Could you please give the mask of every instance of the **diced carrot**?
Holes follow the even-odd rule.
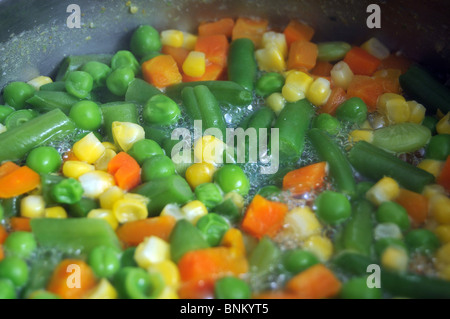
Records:
[[[317,59],[318,51],[317,45],[311,42],[301,40],[292,43],[290,47],[289,52],[287,64],[288,69],[295,69],[304,68],[308,70],[308,71],[314,68]]]
[[[185,74],[183,74],[183,82],[205,81],[219,80],[223,77],[226,72],[225,73],[225,68],[219,65],[207,61],[207,63],[205,69],[205,73],[200,77],[192,77]]]
[[[270,201],[259,195],[256,195],[248,207],[242,222],[242,229],[246,232],[255,237],[260,238],[265,235],[272,237],[280,230],[283,225],[284,218],[288,209],[286,204],[278,202]]]
[[[136,160],[131,156],[125,152],[120,152],[116,155],[109,161],[107,171],[114,176],[116,183],[119,187],[125,190],[129,190],[135,187],[139,184],[141,180],[140,173],[140,167]]]
[[[437,179],[437,183],[441,185],[445,188],[447,192],[450,192],[450,156],[448,156],[440,173]]]
[[[196,281],[182,282],[178,290],[178,295],[180,299],[214,299],[214,286],[215,280],[199,280],[201,281]]]
[[[129,246],[136,246],[140,244],[146,237],[156,236],[166,241],[169,241],[169,237],[174,226],[175,226],[176,220],[173,216],[157,216],[141,220],[128,222],[122,225],[117,229],[116,233],[119,239],[124,243]]]
[[[252,40],[256,48],[260,48],[263,34],[267,31],[268,24],[268,20],[264,19],[256,19],[244,18],[242,17],[237,19],[234,25],[232,32],[232,40],[240,38],[248,38]]]
[[[301,195],[311,190],[319,188],[323,186],[324,180],[327,174],[327,162],[318,162],[289,172],[284,176],[283,181],[283,190],[290,190],[294,196]]]
[[[212,22],[205,22],[200,24],[198,28],[198,36],[220,35],[224,35],[229,38],[231,38],[233,29],[235,23],[233,19],[231,18],[222,18],[222,19]]]
[[[343,88],[339,87],[335,87],[333,88],[332,88],[330,96],[325,104],[318,109],[319,113],[326,113],[330,114],[334,116],[336,111],[339,106],[340,105],[346,100],[347,96],[346,92]]]
[[[381,62],[379,59],[369,53],[365,50],[359,47],[354,47],[348,51],[344,58],[344,62],[348,64],[350,68],[355,75],[372,75],[377,69]]]
[[[314,29],[306,24],[298,21],[296,20],[291,20],[284,30],[283,32],[285,36],[287,44],[289,46],[293,43],[300,40],[306,41],[310,41],[312,38],[314,34]]]
[[[245,256],[246,250],[242,234],[240,230],[236,228],[229,228],[223,236],[221,242],[221,246],[223,246],[229,248],[234,251],[237,255]]]
[[[8,236],[8,233],[6,229],[3,225],[0,225],[0,245],[4,243],[4,242]]]
[[[252,296],[252,299],[299,299],[299,296],[293,293],[284,291],[266,291],[268,292],[263,292]]]
[[[24,194],[36,188],[40,183],[40,175],[28,167],[23,165],[22,167],[18,168],[0,178],[0,198],[11,198],[20,195]]]
[[[400,94],[400,87],[399,78],[402,73],[403,72],[399,69],[383,69],[375,72],[373,76],[374,78],[378,78],[383,81],[382,82],[383,87],[385,92],[394,93]]]
[[[20,166],[10,161],[8,161],[4,163],[0,166],[0,178],[20,168]]]
[[[15,231],[26,231],[31,232],[30,219],[31,218],[21,217],[12,217],[10,218],[10,222],[11,228]]]
[[[334,65],[327,61],[317,61],[313,69],[310,71],[312,75],[315,75],[321,77],[328,77],[330,76],[330,72]]]
[[[81,299],[83,295],[96,285],[96,278],[92,270],[88,264],[81,260],[75,259],[63,259],[55,269],[51,278],[47,286],[47,290],[58,295],[64,299]]]
[[[0,244],[0,261],[4,259],[5,255],[4,257],[4,252],[3,245]]]
[[[219,35],[199,36],[197,39],[195,47],[195,51],[197,51],[205,53],[205,58],[209,61],[215,64],[225,67],[227,64],[227,60],[229,45],[228,40],[225,35]]]
[[[374,78],[367,76],[359,75],[355,75],[349,85],[347,92],[347,98],[358,97],[362,99],[366,104],[370,113],[376,111],[376,105],[378,97],[383,93],[387,93],[385,88],[383,84],[384,80],[379,78]]]
[[[378,68],[381,69],[400,69],[402,74],[406,72],[408,70],[412,63],[412,61],[401,55],[391,54],[386,58],[382,60]]]
[[[398,196],[396,197],[395,202],[396,202],[405,208],[409,216],[415,225],[418,226],[422,224],[426,221],[428,214],[428,199],[424,195],[410,191],[406,189],[401,188]]]
[[[341,282],[336,277],[332,271],[322,264],[316,264],[296,275],[287,282],[286,289],[302,298],[313,299],[321,299],[334,297],[338,294],[341,288]]]
[[[147,61],[142,64],[142,72],[144,80],[150,83],[159,88],[164,88],[170,85],[176,84],[182,82],[182,76],[179,71],[178,66],[176,62],[172,56],[168,55],[159,55]]]
[[[79,160],[75,155],[73,151],[74,150],[70,150],[65,153],[64,154],[62,158],[63,162],[70,161],[79,161]]]
[[[176,62],[180,72],[182,72],[182,66],[184,62],[190,51],[187,49],[183,47],[175,47],[167,45],[163,45],[161,51],[164,54],[172,56],[175,61]]]

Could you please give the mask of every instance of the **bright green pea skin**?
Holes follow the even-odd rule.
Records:
[[[84,130],[94,131],[99,129],[102,124],[102,113],[100,108],[98,104],[92,101],[84,100],[76,103],[72,106],[69,113],[69,117],[73,120],[78,127]]]
[[[90,61],[86,63],[85,63],[81,69],[83,71],[88,73],[92,76],[94,83],[94,87],[100,87],[105,86],[106,82],[106,79],[111,72],[111,68],[107,65],[103,63],[96,61]]]
[[[341,126],[339,120],[331,115],[327,113],[322,113],[313,119],[312,124],[313,127],[316,128],[323,130],[332,135],[336,135],[339,131]]]
[[[176,102],[171,99],[163,94],[157,94],[150,98],[144,107],[143,113],[143,117],[146,122],[151,124],[170,125],[176,123],[180,116],[181,112]]]
[[[340,294],[341,299],[381,299],[382,295],[381,288],[370,288],[367,284],[367,277],[363,276],[361,277],[354,277],[345,282],[342,287]]]
[[[345,42],[337,41],[333,41],[329,42],[317,43],[318,53],[318,60],[323,61],[336,61],[344,58],[345,54],[351,49],[351,45]]]
[[[307,269],[312,266],[320,262],[316,256],[311,252],[300,249],[296,249],[287,251],[283,254],[282,263],[285,269],[291,273],[296,274]]]
[[[88,97],[93,88],[93,80],[92,76],[88,73],[83,71],[74,71],[70,72],[65,82],[65,87],[67,92],[72,95],[78,98],[83,99]]]
[[[0,299],[16,299],[17,297],[17,295],[16,290],[14,285],[10,280],[5,278],[1,278],[0,281]]]
[[[251,291],[249,285],[243,280],[236,277],[231,276],[227,276],[221,278],[215,282],[214,291],[214,295],[216,299],[249,299],[251,296]]]
[[[88,263],[98,278],[110,278],[120,269],[121,265],[121,259],[120,252],[116,249],[112,247],[104,246],[98,246],[93,249],[90,253],[88,257]]]
[[[219,185],[222,190],[226,193],[233,191],[237,191],[240,195],[245,196],[249,193],[250,185],[248,178],[242,169],[238,166],[234,164],[226,164],[217,170],[214,175],[214,181]]]
[[[15,287],[21,287],[28,281],[29,275],[29,271],[28,267],[26,263],[22,258],[15,256],[6,256],[0,263],[0,279],[4,278],[11,280]]]
[[[143,163],[141,170],[141,177],[143,182],[147,182],[154,179],[158,178],[167,177],[175,174],[176,170],[175,164],[173,162],[168,156],[159,154],[146,159]]]
[[[37,244],[33,234],[29,232],[21,231],[15,231],[10,234],[5,240],[4,245],[5,252],[8,256],[11,255],[26,259],[26,258],[30,257],[32,253],[36,250]]]
[[[33,149],[28,155],[26,161],[26,165],[35,171],[44,174],[58,172],[62,164],[62,160],[61,156],[58,151],[54,148],[50,146],[43,146]]]
[[[55,202],[63,204],[74,204],[80,201],[82,198],[84,191],[83,187],[79,181],[73,178],[66,178],[52,187],[51,191],[51,195]]]
[[[17,82],[12,82],[7,85],[4,89],[3,94],[4,101],[10,106],[17,110],[24,108],[26,104],[26,100],[32,97],[35,93],[35,89],[30,85],[28,83],[16,81]]]
[[[350,202],[345,195],[337,192],[327,190],[323,192],[316,198],[315,203],[317,210],[316,212],[320,219],[326,223],[332,225],[336,225],[341,223],[350,217],[352,211]]]
[[[202,233],[210,246],[213,247],[219,245],[224,234],[230,228],[229,224],[225,218],[215,213],[209,213],[203,216],[197,221],[196,226]]]
[[[0,123],[2,123],[3,124],[8,115],[12,113],[15,110],[11,107],[6,105],[0,105]]]
[[[415,252],[421,254],[430,254],[435,253],[436,249],[440,247],[440,242],[436,235],[432,231],[425,229],[416,229],[412,230],[405,235],[405,242],[410,252]]]
[[[367,118],[368,110],[366,105],[362,99],[358,97],[352,97],[344,102],[337,108],[336,112],[336,116],[339,120],[344,121],[360,124],[364,122]]]
[[[162,46],[159,33],[156,29],[149,25],[140,25],[133,33],[130,42],[130,47],[132,52],[138,57],[142,57],[154,51],[160,51]]]
[[[132,52],[125,50],[120,50],[112,57],[111,62],[111,67],[113,71],[118,69],[121,68],[130,68],[136,76],[138,74],[140,69],[140,65],[138,61],[136,59]]]
[[[144,161],[149,158],[156,155],[164,155],[164,152],[159,144],[153,140],[149,139],[143,139],[134,143],[128,153],[130,155],[141,165],[143,165]]]
[[[110,73],[106,80],[106,85],[110,92],[118,96],[124,96],[130,83],[134,80],[135,76],[133,69],[126,67],[122,67],[116,69]]]
[[[285,78],[279,73],[275,72],[264,73],[257,81],[255,91],[257,95],[262,97],[266,97],[273,93],[277,92],[281,92],[283,86],[285,82]]]
[[[204,183],[200,185],[199,185],[195,188],[195,192],[196,198],[202,202],[208,209],[212,209],[223,201],[223,198],[222,193],[219,187],[214,183]]]
[[[398,203],[390,201],[386,201],[381,204],[378,208],[376,212],[376,218],[379,223],[392,223],[397,224],[402,231],[405,231],[409,229],[411,225],[406,209]]]
[[[446,159],[450,154],[450,134],[440,134],[432,136],[427,147],[426,152],[426,158],[442,161],[445,161]]]
[[[155,298],[159,294],[163,287],[163,281],[160,275],[156,274],[150,274],[145,270],[141,268],[128,266],[120,269],[114,277],[114,282],[120,298],[127,299],[144,299]]]

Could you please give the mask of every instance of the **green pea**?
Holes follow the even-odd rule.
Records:
[[[390,201],[386,201],[381,204],[378,208],[376,214],[376,218],[379,223],[393,223],[398,225],[402,231],[409,229],[411,225],[410,222],[409,217],[405,208],[399,204],[395,202]]]
[[[415,229],[407,233],[405,237],[405,242],[410,251],[411,252],[415,252],[423,254],[430,254],[435,253],[436,249],[440,247],[440,242],[438,238],[432,231],[425,229]]]
[[[82,69],[81,70],[88,73],[92,76],[94,85],[94,87],[101,87],[106,85],[106,79],[111,72],[111,68],[107,65],[103,63],[96,61],[90,61],[83,65]]]
[[[35,171],[39,173],[53,173],[59,171],[62,163],[62,159],[60,154],[55,148],[48,146],[43,146],[35,148],[31,151],[27,157],[26,161],[26,165]]]
[[[351,205],[347,197],[340,193],[328,190],[323,192],[316,198],[315,203],[317,210],[317,214],[321,220],[328,224],[335,225],[341,223],[351,216]]]
[[[76,103],[72,106],[69,113],[69,117],[73,120],[78,127],[84,130],[94,131],[100,128],[102,121],[102,113],[100,108],[98,104],[92,101],[85,100]]]
[[[223,201],[223,198],[222,193],[220,189],[216,184],[212,183],[204,183],[200,185],[198,185],[195,189],[195,194],[197,199],[199,200],[209,209],[213,208],[219,204]]]
[[[203,216],[197,221],[196,226],[202,233],[210,246],[215,246],[219,245],[223,236],[229,228],[229,224],[225,218],[215,213],[209,213]]]
[[[316,128],[323,130],[332,135],[336,135],[339,131],[341,126],[339,120],[327,113],[322,113],[313,119],[312,124],[313,127]]]
[[[157,94],[150,98],[144,107],[143,113],[143,117],[146,122],[152,124],[168,125],[176,123],[180,116],[181,112],[176,102],[171,99],[163,94]]]
[[[425,116],[424,119],[421,124],[426,127],[430,130],[432,134],[435,134],[436,132],[436,126],[438,122],[438,119],[435,117],[429,116]]]
[[[7,85],[4,89],[3,94],[4,101],[10,106],[17,110],[25,107],[26,101],[34,95],[35,91],[34,87],[24,82],[12,82]]]
[[[5,278],[1,278],[0,281],[0,299],[16,299],[17,297],[17,295],[15,287],[11,280]]]
[[[51,196],[54,201],[61,204],[74,204],[80,201],[82,198],[84,191],[83,187],[79,181],[73,178],[66,178],[59,182],[51,188]]]
[[[133,54],[129,51],[125,50],[120,50],[112,57],[111,62],[111,67],[113,71],[118,69],[121,68],[128,68],[132,70],[135,76],[136,75],[138,74],[140,69],[140,65]]]
[[[266,73],[259,78],[256,83],[256,89],[255,91],[257,95],[262,97],[266,97],[273,93],[277,92],[281,92],[283,86],[285,82],[284,76],[279,73],[275,72]]]
[[[228,277],[223,277],[219,279],[215,282],[214,289],[214,294],[216,299],[250,299],[251,295],[251,290],[248,284],[243,280],[236,277],[230,276],[226,276]]]
[[[367,119],[368,110],[366,105],[362,99],[358,97],[352,97],[344,102],[337,108],[336,112],[336,116],[339,120],[344,121],[361,124],[363,122]]]
[[[144,161],[149,158],[156,155],[164,155],[164,152],[158,143],[153,140],[149,139],[143,139],[134,143],[128,153],[130,155],[141,165],[143,165]]]
[[[28,280],[29,276],[29,272],[28,267],[25,261],[19,257],[15,256],[6,256],[0,263],[0,280],[2,278],[11,280],[15,287],[22,287]]]
[[[120,298],[125,299],[145,299],[154,298],[159,295],[159,294],[163,288],[164,284],[163,280],[159,274],[151,274],[142,268],[134,267],[124,267],[119,270],[114,278],[114,282]]]
[[[450,134],[437,134],[439,135],[432,136],[427,147],[426,152],[426,158],[438,160],[443,161],[445,161],[450,154]]]
[[[383,253],[388,247],[393,246],[405,249],[406,250],[407,249],[406,245],[402,239],[390,237],[386,237],[380,239],[376,241],[374,246],[377,256],[381,257]]]
[[[106,80],[106,85],[110,92],[118,96],[124,96],[127,90],[130,83],[134,80],[135,76],[134,72],[131,68],[127,67],[121,67],[123,68],[118,68],[113,71],[109,75]]]
[[[219,185],[222,190],[226,193],[233,191],[237,191],[240,195],[245,196],[249,193],[250,185],[248,178],[242,169],[238,166],[234,164],[226,164],[217,170],[214,176],[214,181]]]
[[[140,25],[133,33],[130,42],[130,47],[132,52],[137,56],[141,57],[146,55],[154,51],[160,51],[162,46],[159,33],[156,29],[149,25]]]
[[[175,174],[176,170],[175,165],[171,159],[165,155],[158,154],[146,159],[142,165],[141,177],[143,182],[147,182],[154,179],[170,176]]]
[[[4,123],[4,122],[8,115],[12,113],[15,110],[11,107],[6,105],[0,105],[0,123]]]
[[[98,246],[93,249],[90,253],[88,257],[88,263],[91,267],[97,277],[104,278],[110,278],[121,268],[120,252],[116,249],[112,247],[104,246]]]
[[[355,277],[350,279],[342,285],[342,288],[340,293],[340,297],[344,299],[381,299],[382,293],[381,288],[370,288],[367,283],[367,279],[366,275],[361,277]]]
[[[311,252],[300,249],[293,249],[295,250],[290,250],[284,253],[282,261],[284,268],[292,274],[296,274],[307,269],[312,266],[320,262],[316,256]]]
[[[67,92],[72,95],[78,98],[83,99],[88,97],[93,88],[93,80],[92,76],[88,73],[83,71],[73,71],[69,73],[67,78],[65,82],[65,87]]]
[[[10,234],[6,239],[4,243],[4,248],[7,255],[12,255],[17,256],[21,258],[26,258],[30,257],[32,253],[36,250],[37,244],[33,234],[29,232],[21,231],[15,231]]]
[[[134,258],[136,247],[129,247],[123,251],[120,261],[121,263],[121,267],[136,267],[138,266],[137,263]]]

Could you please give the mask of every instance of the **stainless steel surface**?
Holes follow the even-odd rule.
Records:
[[[322,0],[173,0],[130,0],[131,4],[138,8],[138,12],[132,14],[126,0],[91,1],[85,0],[0,0],[0,89],[9,81],[18,80],[27,80],[40,74],[51,74],[65,55],[72,54],[113,52],[120,48],[127,48],[130,34],[137,25],[144,24],[151,24],[159,30],[174,28],[196,33],[196,27],[200,21],[224,17],[253,16],[267,18],[274,29],[284,27],[291,18],[301,19],[314,27],[317,31],[312,41],[345,40],[355,44],[360,44],[371,36],[376,36],[392,50],[400,50],[440,74],[445,76],[450,68],[450,26],[448,16],[450,12],[450,1],[428,1]],[[366,25],[367,16],[366,7],[372,3],[378,4],[381,9],[381,29],[369,29]],[[72,3],[79,4],[82,13],[80,29],[67,27],[66,20],[69,15],[66,11],[67,6]]]

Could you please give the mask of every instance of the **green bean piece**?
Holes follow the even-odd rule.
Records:
[[[112,124],[114,121],[125,122],[138,123],[138,112],[137,107],[134,103],[126,102],[110,102],[112,103],[107,103],[100,106],[102,112],[103,122],[103,128],[105,131],[109,141],[113,141],[112,130]]]
[[[360,124],[364,122],[367,118],[368,111],[367,107],[365,103],[361,98],[357,97],[352,97],[347,100],[340,105],[339,106],[336,111],[336,116],[339,120],[354,123]]]
[[[225,218],[231,223],[236,223],[240,221],[241,215],[240,211],[234,202],[230,199],[226,199],[221,203],[217,205],[212,209],[211,213],[215,213]]]
[[[5,125],[8,130],[10,130],[17,127],[20,127],[25,123],[32,119],[37,117],[39,114],[35,110],[27,109],[22,109],[13,112],[6,117],[5,121]]]
[[[135,76],[139,73],[140,69],[140,65],[133,54],[133,53],[127,50],[118,50],[114,55],[111,60],[111,69],[114,71],[120,68],[128,68],[132,70]]]
[[[128,153],[130,155],[142,166],[145,160],[150,158],[156,155],[164,155],[164,152],[158,143],[153,140],[149,139],[144,139],[134,143]]]
[[[65,82],[63,81],[54,81],[56,82],[51,82],[43,85],[41,86],[40,87],[38,92],[45,91],[53,91],[64,92],[66,91],[65,86]]]
[[[88,73],[83,71],[74,71],[69,73],[65,82],[65,87],[67,92],[72,95],[80,99],[83,99],[88,97],[93,88],[93,80],[92,76]]]
[[[9,218],[15,216],[19,216],[20,214],[20,210],[21,200],[23,197],[23,195],[19,195],[11,198],[4,199],[2,203],[4,218]]]
[[[99,208],[100,206],[97,200],[91,198],[83,197],[77,202],[73,204],[69,205],[67,205],[68,214],[73,217],[86,217],[87,215],[91,210]]]
[[[257,95],[265,98],[271,94],[277,92],[281,92],[283,86],[285,82],[285,79],[283,75],[277,72],[271,72],[263,74],[256,82],[255,92]]]
[[[41,91],[36,92],[30,99],[26,100],[28,104],[32,105],[34,109],[40,112],[48,112],[54,109],[59,109],[65,113],[65,114],[69,114],[71,107],[76,103],[80,101],[80,99],[69,94],[65,92],[53,91]]]
[[[161,91],[157,88],[149,83],[139,78],[135,78],[129,85],[125,94],[125,101],[130,102],[137,103],[135,104],[145,105],[150,98],[158,94],[161,94]]]
[[[425,254],[433,254],[440,246],[440,242],[437,236],[431,231],[427,229],[415,229],[408,232],[405,236],[405,242],[410,251]]]
[[[12,107],[17,110],[21,109],[25,107],[27,103],[26,101],[31,97],[32,97],[35,92],[34,87],[29,84],[22,82],[17,81],[9,83],[4,89],[3,92],[3,97],[5,102]]]
[[[445,161],[450,154],[450,134],[437,134],[439,135],[432,136],[427,146],[426,151],[426,158],[431,159],[433,159],[441,161]]]
[[[141,169],[141,178],[143,182],[147,182],[155,179],[167,177],[176,174],[176,168],[173,162],[167,155],[158,154],[144,160]]]
[[[144,107],[143,112],[143,118],[147,123],[154,124],[165,125],[169,125],[173,124],[177,122],[181,114],[181,112],[176,102],[175,102],[164,94],[158,94],[151,97],[147,102]]]
[[[428,115],[424,117],[424,119],[421,124],[429,129],[433,135],[436,134],[436,126],[438,122],[438,120],[437,118],[433,116],[428,116]]]
[[[343,284],[342,288],[340,292],[340,297],[344,299],[381,299],[382,295],[381,289],[376,287],[372,288],[368,287],[367,282],[367,276],[362,276],[356,277],[351,278]]]
[[[195,194],[197,199],[199,200],[209,209],[213,208],[219,204],[223,201],[222,191],[221,190],[216,184],[212,183],[204,183],[200,185],[198,185],[195,189]]]
[[[403,232],[409,229],[411,225],[406,209],[398,203],[391,201],[386,201],[381,204],[378,208],[376,212],[376,218],[379,223],[393,223],[397,225]]]
[[[180,219],[176,224],[171,233],[169,238],[170,246],[171,259],[176,263],[183,257],[183,255],[190,251],[199,249],[208,248],[209,246],[208,242],[204,239],[203,235],[200,230],[193,225],[188,221],[184,219]]]
[[[89,61],[82,66],[81,71],[83,71],[88,73],[92,76],[94,85],[94,88],[101,87],[106,85],[106,79],[111,72],[111,68],[107,65],[103,63],[96,61]]]
[[[155,28],[149,25],[140,25],[133,33],[130,42],[130,46],[131,50],[136,56],[141,57],[148,55],[150,53],[160,51],[162,46],[159,33]]]
[[[134,267],[138,267],[137,263],[134,258],[135,250],[136,252],[136,247],[128,247],[122,252],[121,259],[121,267],[129,267],[127,266]]]
[[[240,38],[232,41],[229,48],[228,61],[228,76],[229,80],[237,83],[249,91],[253,91],[256,78],[257,64],[254,55],[255,47],[253,41],[247,38]]]
[[[110,66],[112,55],[110,54],[90,54],[86,55],[79,55],[75,56],[75,55],[64,58],[60,66],[59,66],[57,74],[54,81],[65,81],[68,74],[73,71],[79,70],[86,63],[91,61],[95,61],[103,63]]]
[[[281,256],[281,250],[269,237],[265,236],[259,241],[257,245],[250,254],[249,259],[249,264],[251,272],[251,275],[257,278],[266,278],[274,269],[279,263]]]
[[[145,134],[146,139],[150,139],[163,146],[165,141],[167,140],[171,140],[171,130],[166,126],[150,124],[145,124],[145,123],[141,126],[144,128]],[[170,155],[170,151],[168,154],[166,151],[166,154]]]
[[[312,122],[312,127],[320,129],[326,132],[331,135],[336,135],[339,131],[341,127],[339,120],[335,117],[327,113],[322,113],[315,117]]]
[[[347,52],[351,49],[351,45],[345,42],[339,41],[333,41],[329,42],[317,43],[318,55],[317,59],[321,61],[326,61],[331,62],[340,60],[344,58]]]

